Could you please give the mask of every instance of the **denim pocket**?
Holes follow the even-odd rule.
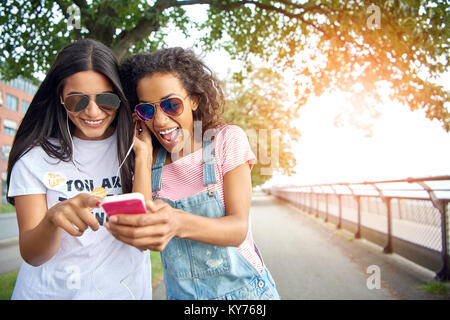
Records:
[[[174,277],[180,279],[192,277],[199,279],[223,275],[229,272],[231,268],[231,264],[228,247],[216,246],[188,239],[173,238],[161,253],[162,260],[164,269]],[[202,193],[170,204],[173,206],[181,209],[184,211],[197,215],[210,218],[216,218],[224,216],[225,212],[223,205],[217,192],[211,193]]]
[[[187,278],[191,277],[191,274],[189,258],[187,254],[183,253],[182,242],[184,240],[177,238],[172,238],[163,251],[161,251],[161,259],[164,270],[171,274],[173,277],[180,278]]]
[[[215,246],[195,241],[189,241],[189,245],[191,250],[196,253],[192,257],[192,268],[193,276],[200,279],[205,278],[223,275],[229,272],[231,267],[229,254],[227,247],[219,246]]]
[[[161,253],[162,262],[164,269],[174,277],[180,279],[190,278],[193,277],[199,279],[211,277],[225,274],[229,272],[231,267],[230,260],[227,247],[215,246],[195,241],[176,238],[173,238]],[[189,252],[196,254],[188,254]]]
[[[194,277],[201,279],[225,274],[230,271],[231,265],[228,247],[220,246],[216,246],[192,240],[184,240],[188,251],[191,257],[192,272]],[[225,215],[225,211],[223,205],[217,192],[210,192],[206,193],[200,194],[192,198],[187,202],[182,203],[183,209],[188,212],[205,217],[212,218],[218,218]]]
[[[259,277],[255,278],[249,283],[243,287],[227,293],[226,294],[215,299],[216,300],[275,300],[280,299],[278,295],[275,288],[266,279],[262,279]]]
[[[162,252],[163,255],[164,253],[165,258],[171,261],[176,259],[181,256],[182,256],[182,251],[181,246],[180,239],[179,239],[175,237],[171,239]]]

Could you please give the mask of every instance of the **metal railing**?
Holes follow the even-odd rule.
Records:
[[[373,181],[356,183],[350,182],[293,186],[279,186],[263,189],[265,192],[288,201],[309,213],[322,218],[327,222],[335,223],[337,227],[346,229],[354,233],[355,238],[364,238],[383,247],[383,253],[396,253],[416,263],[436,272],[436,278],[443,280],[450,280],[450,259],[449,228],[450,176],[439,176],[437,177],[411,178],[400,180]]]

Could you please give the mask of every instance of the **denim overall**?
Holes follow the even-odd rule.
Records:
[[[173,237],[161,254],[162,265],[164,269],[164,279],[166,291],[166,299],[235,299],[242,300],[253,299],[280,299],[272,278],[265,266],[261,275],[235,247],[216,246],[196,241]],[[219,195],[214,189],[216,179],[212,146],[212,140],[204,141],[202,161],[204,185],[208,186],[209,191],[176,201],[160,198],[175,208],[198,215],[213,218],[225,216],[225,208]],[[160,147],[152,172],[152,190],[158,192],[162,186],[162,171],[167,152],[164,148]]]

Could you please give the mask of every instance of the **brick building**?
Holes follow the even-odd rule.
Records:
[[[24,115],[27,110],[38,87],[32,84],[32,82],[26,79],[20,77],[10,81],[4,81],[0,78],[0,167],[1,177],[2,203],[6,203],[6,174],[8,157],[16,131]]]

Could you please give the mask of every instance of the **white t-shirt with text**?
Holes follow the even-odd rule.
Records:
[[[20,268],[13,293],[12,299],[152,299],[151,274],[151,265],[148,251],[143,251],[116,240],[103,226],[108,217],[100,207],[92,210],[101,227],[95,232],[88,228],[81,237],[75,237],[63,231],[59,249],[51,259],[39,266],[35,267],[23,262]],[[121,184],[117,170],[119,165],[117,157],[117,136],[115,132],[110,138],[102,140],[83,140],[73,137],[74,147],[73,157],[76,167],[72,161],[66,162],[48,156],[41,147],[34,147],[17,161],[13,167],[8,195],[12,197],[22,195],[45,194],[48,208],[80,193],[90,193],[97,188],[105,188],[107,195],[122,194]]]

